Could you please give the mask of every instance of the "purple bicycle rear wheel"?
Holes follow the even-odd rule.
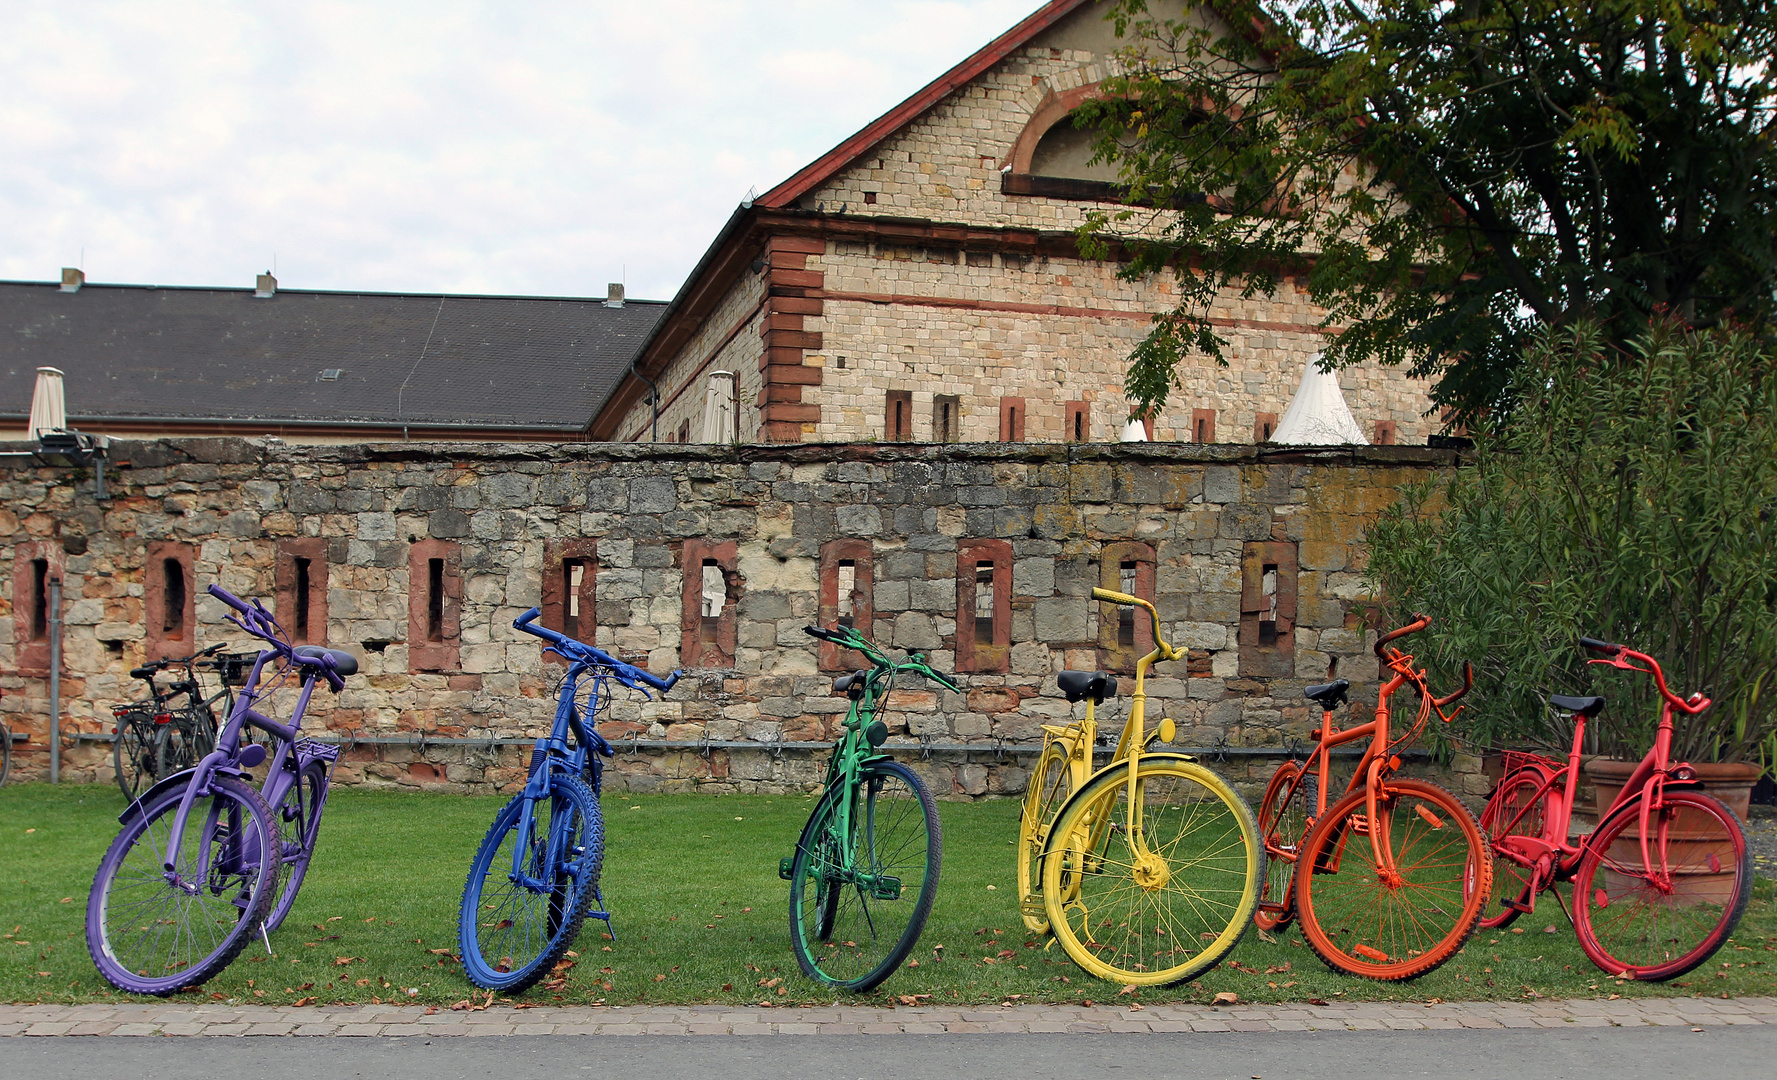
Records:
[[[210,794],[195,800],[180,843],[178,864],[170,874],[163,863],[183,789],[168,790],[126,813],[124,827],[102,860],[87,903],[86,940],[98,971],[120,991],[163,996],[203,983],[225,968],[258,932],[273,900],[279,841],[272,811],[254,789],[232,776],[212,776]]]

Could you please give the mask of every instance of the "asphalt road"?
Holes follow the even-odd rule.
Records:
[[[1110,1076],[1220,1080],[1381,1080],[1385,1078],[1497,1078],[1517,1072],[1537,1080],[1689,1077],[1706,1068],[1731,1077],[1769,1076],[1777,1053],[1777,1025],[1708,1028],[1658,1028],[1139,1035],[995,1035],[600,1037],[514,1036],[490,1038],[281,1038],[23,1037],[0,1040],[0,1076],[8,1080],[92,1080],[96,1077],[167,1080],[234,1074],[267,1080],[374,1078],[378,1080],[457,1080],[461,1078],[568,1078],[591,1075],[620,1080],[696,1077],[717,1080],[908,1080],[1013,1077],[1023,1080],[1098,1080]]]

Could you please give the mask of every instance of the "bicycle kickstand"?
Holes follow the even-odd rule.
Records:
[[[595,885],[594,890],[594,899],[597,904],[597,910],[587,912],[587,917],[601,920],[606,924],[608,936],[613,943],[617,940],[611,914],[607,909],[600,890]]]

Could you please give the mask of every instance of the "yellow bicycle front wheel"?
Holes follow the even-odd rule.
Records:
[[[1250,923],[1263,887],[1265,856],[1256,821],[1245,800],[1213,772],[1178,755],[1144,755],[1137,766],[1135,807],[1142,843],[1133,842],[1128,764],[1120,762],[1101,771],[1068,801],[1055,821],[1043,860],[1043,889],[1047,919],[1068,955],[1088,973],[1121,984],[1154,985],[1186,981],[1214,967],[1238,944]]]
[[[1017,856],[1017,881],[1023,922],[1029,931],[1040,934],[1049,933],[1050,925],[1044,910],[1042,887],[1042,857],[1052,823],[1074,788],[1066,742],[1051,741],[1045,747],[1028,781],[1021,815]]]

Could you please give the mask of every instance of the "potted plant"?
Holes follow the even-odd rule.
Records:
[[[1591,665],[1576,639],[1585,635],[1628,644],[1659,658],[1674,691],[1705,693],[1715,705],[1697,717],[1675,717],[1673,758],[1705,767],[1705,783],[1739,785],[1738,811],[1761,769],[1761,749],[1777,732],[1777,453],[1777,347],[1731,328],[1701,333],[1656,323],[1627,350],[1610,347],[1593,327],[1549,332],[1527,352],[1507,405],[1482,424],[1472,458],[1443,478],[1407,490],[1371,527],[1370,581],[1393,610],[1426,610],[1438,620],[1424,646],[1427,662],[1448,677],[1466,659],[1476,664],[1476,685],[1459,734],[1478,751],[1525,745],[1565,751],[1571,738],[1566,719],[1543,704],[1547,694],[1603,694],[1610,705],[1588,728],[1588,749],[1606,759],[1638,760],[1650,744],[1660,713],[1650,680]]]

